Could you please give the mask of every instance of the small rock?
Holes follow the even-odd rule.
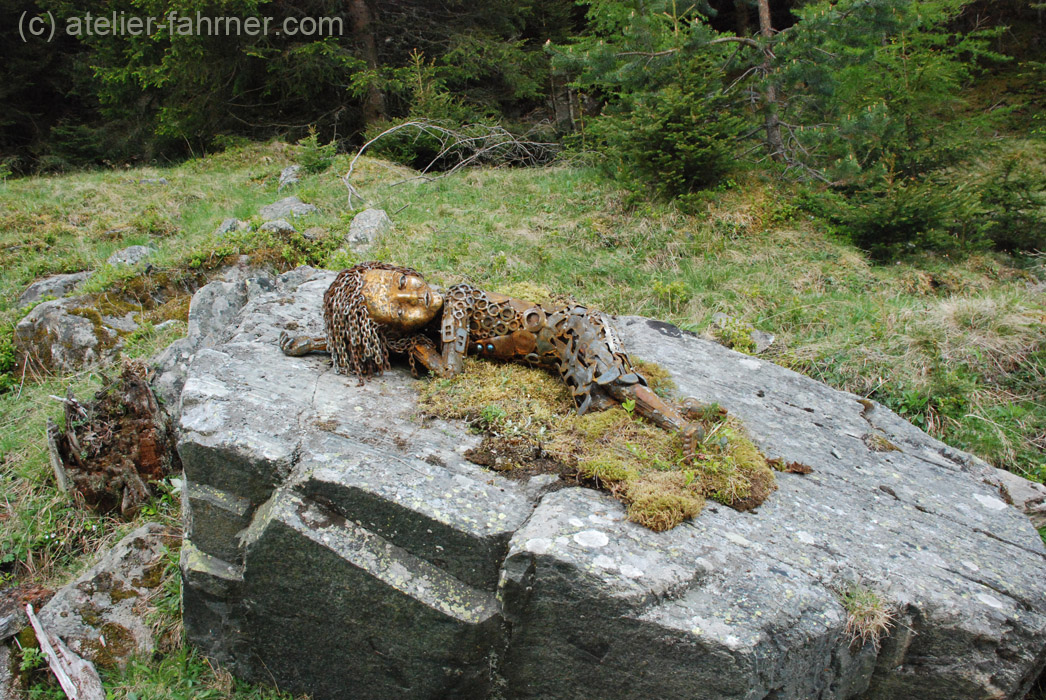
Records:
[[[230,233],[245,230],[249,228],[249,224],[245,221],[239,220],[235,218],[228,218],[223,220],[214,233],[215,237],[220,237]]]
[[[318,211],[317,207],[311,204],[304,203],[296,196],[291,196],[261,208],[259,211],[261,218],[266,221],[302,216],[314,213]]]
[[[1046,526],[1046,486],[1029,480],[1006,470],[995,468],[995,472],[1014,505],[1028,516],[1032,521],[1034,527],[1039,528]]]
[[[752,330],[750,334],[752,340],[755,344],[755,354],[760,354],[766,351],[775,341],[775,337],[773,334],[759,330]]]
[[[17,302],[17,308],[23,308],[36,302],[48,296],[59,298],[70,292],[93,274],[90,270],[76,273],[53,275],[33,283],[22,293]]]
[[[121,250],[114,253],[107,259],[107,264],[114,266],[133,266],[143,261],[152,255],[156,250],[148,246],[136,245]]]
[[[356,215],[353,219],[346,239],[349,243],[361,246],[367,246],[374,242],[392,227],[392,222],[384,210],[378,209],[367,209]]]
[[[143,178],[138,180],[138,184],[165,186],[168,184],[168,180],[164,176],[159,178]]]
[[[286,187],[290,187],[298,183],[300,180],[301,165],[292,165],[282,170],[279,178],[278,191],[282,191]]]
[[[167,329],[176,327],[182,325],[182,321],[175,319],[170,319],[154,326],[153,329],[154,332],[159,332],[166,331]]]
[[[156,523],[149,523],[127,535],[94,566],[56,594],[39,612],[40,620],[47,629],[63,639],[72,651],[102,668],[120,667],[134,654],[153,652],[154,646],[152,627],[145,619],[153,607],[152,599],[165,579],[167,549],[177,547],[179,532]]]
[[[259,229],[260,231],[269,232],[277,234],[286,234],[295,233],[296,231],[295,227],[286,220],[281,218],[269,221],[261,225]]]
[[[327,234],[327,230],[321,227],[310,227],[303,232],[303,236],[308,240],[313,241],[319,241],[325,238]]]

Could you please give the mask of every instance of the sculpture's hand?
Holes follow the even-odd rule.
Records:
[[[312,337],[304,335],[292,336],[285,330],[281,332],[278,342],[280,349],[285,355],[292,356],[301,356],[313,352],[326,350],[326,343],[325,339]]]

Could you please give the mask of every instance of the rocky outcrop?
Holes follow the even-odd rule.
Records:
[[[146,618],[164,581],[168,550],[177,548],[178,532],[156,523],[149,523],[132,532],[123,539],[96,564],[56,594],[38,613],[46,629],[60,637],[76,654],[104,669],[122,665],[131,655],[152,652],[154,645],[152,629]]]
[[[326,356],[284,357],[275,344],[281,330],[321,332],[320,300],[334,273],[299,269],[252,296],[192,359],[182,393],[179,449],[185,472],[186,537],[182,560],[185,629],[191,641],[239,675],[318,698],[598,698],[669,697],[761,699],[1020,698],[1046,664],[1046,551],[1026,517],[1004,501],[986,465],[931,438],[882,407],[768,363],[727,350],[666,324],[633,317],[617,320],[626,347],[670,370],[682,394],[720,403],[740,419],[768,457],[812,467],[810,475],[779,474],[779,489],[753,514],[710,505],[697,519],[660,534],[626,521],[619,501],[582,487],[548,491],[548,476],[528,484],[480,469],[462,456],[480,440],[463,426],[416,417],[414,380],[398,369],[363,385],[331,371]],[[852,643],[842,593],[857,582],[875,593],[896,619],[881,645]]]
[[[187,336],[176,341],[157,356],[153,362],[154,369],[153,390],[164,402],[168,411],[173,415],[177,414],[180,395],[189,364],[199,349],[210,347],[221,342],[236,323],[242,308],[252,296],[274,290],[274,279],[270,273],[248,267],[241,261],[241,265],[231,268],[222,277],[203,286],[193,296],[189,307]]]
[[[1014,505],[1028,516],[1035,528],[1041,528],[1046,527],[1046,485],[1031,481],[1013,473],[1000,469],[996,469],[996,474],[1010,500]]]

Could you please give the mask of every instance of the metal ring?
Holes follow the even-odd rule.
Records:
[[[507,326],[503,321],[499,321],[494,324],[494,331],[496,335],[507,335]]]

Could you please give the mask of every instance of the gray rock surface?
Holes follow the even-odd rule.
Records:
[[[62,372],[71,372],[110,359],[118,354],[122,341],[119,328],[109,322],[83,298],[75,297],[49,301],[39,304],[16,325],[14,335],[15,348],[39,367]]]
[[[167,550],[177,545],[178,532],[157,523],[149,523],[135,530],[125,537],[96,564],[56,594],[39,612],[40,620],[47,630],[56,634],[78,655],[104,668],[122,665],[132,654],[152,652],[154,642],[150,624],[145,619],[162,584],[167,563]]]
[[[354,216],[345,241],[354,247],[363,247],[368,246],[375,242],[392,227],[392,221],[383,209],[367,209]]]
[[[295,233],[297,229],[290,223],[286,220],[281,218],[282,219],[275,219],[262,224],[259,228],[260,231],[270,232],[277,234],[286,234]]]
[[[133,266],[145,260],[155,253],[155,249],[148,246],[136,245],[114,252],[107,260],[107,264],[114,266]]]
[[[262,207],[259,211],[261,218],[265,221],[271,221],[277,219],[287,219],[295,217],[307,215],[318,211],[317,207],[311,204],[304,203],[301,199],[296,196],[291,196],[282,199],[272,204]]]
[[[0,644],[0,700],[15,700],[21,696],[20,685],[13,669],[12,648],[6,644]]]
[[[197,646],[244,677],[324,698],[389,698],[819,698],[1020,698],[1046,664],[1046,551],[1026,517],[1003,501],[985,464],[941,444],[878,405],[659,323],[635,317],[618,319],[626,348],[669,369],[683,394],[721,403],[741,419],[768,456],[810,465],[812,475],[780,474],[778,491],[754,514],[711,505],[697,519],[663,534],[626,522],[622,505],[607,495],[578,487],[549,491],[547,476],[523,484],[469,464],[461,454],[479,440],[461,425],[419,420],[414,412],[414,381],[400,369],[364,384],[332,372],[326,356],[284,357],[275,345],[280,331],[321,332],[320,300],[334,273],[300,269],[280,277],[272,291],[256,294],[191,362],[181,397],[180,454],[186,473],[186,543],[182,553],[186,632]],[[839,591],[856,580],[873,589],[896,611],[897,623],[881,645],[851,645]],[[899,449],[878,452],[868,448],[868,435],[880,436]]]
[[[154,376],[151,386],[175,420],[179,409],[179,399],[189,365],[198,350],[212,346],[222,341],[231,325],[235,325],[241,309],[251,296],[272,290],[274,283],[272,276],[266,272],[241,266],[230,269],[222,279],[215,280],[200,288],[192,298],[189,309],[187,335],[171,344],[153,360]]]
[[[301,167],[300,165],[292,165],[283,169],[280,174],[278,186],[278,191],[282,191],[285,187],[290,187],[296,184],[300,181]]]
[[[18,308],[22,308],[49,296],[59,298],[71,292],[84,281],[92,275],[92,271],[84,271],[76,273],[53,275],[32,283],[19,297],[16,304]]]
[[[1046,527],[1046,486],[1001,469],[996,469],[996,474],[1014,505],[1029,517],[1036,528]]]

